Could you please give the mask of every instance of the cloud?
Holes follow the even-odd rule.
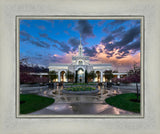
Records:
[[[101,42],[105,44],[115,39],[114,38],[112,35],[108,35],[108,36],[104,38]]]
[[[125,32],[122,32],[124,33],[120,36],[123,36],[120,38],[122,38],[121,40],[116,42],[117,41],[113,41],[111,44],[110,41],[115,40],[113,39],[117,37],[114,37],[111,35],[108,36],[101,41],[102,44],[104,44],[106,49],[110,51],[113,51],[114,48],[119,49],[117,48],[122,49],[123,49],[123,47],[127,46],[129,44],[135,40],[133,39],[137,39],[135,38],[139,37],[140,33],[140,27],[139,26],[135,27],[134,27]],[[133,44],[132,47],[134,47]],[[130,48],[129,46],[128,48]]]
[[[51,63],[59,63],[59,61],[60,61],[64,58],[62,57],[56,56],[49,54],[48,55],[38,56],[39,57],[35,56],[31,57],[30,56],[29,61],[35,64],[39,64],[42,65],[47,66]]]
[[[113,31],[112,30],[112,34],[114,34],[114,36],[120,33],[124,32],[125,28],[122,26],[120,26],[120,27],[116,29]]]
[[[64,42],[63,41],[61,42],[57,40],[53,39],[49,37],[48,38],[48,34],[42,33],[43,34],[39,33],[40,36],[45,38],[54,43],[52,46],[58,48],[60,51],[68,53],[70,51],[70,47]]]
[[[106,21],[107,20],[102,20],[98,22],[98,26],[102,26]]]
[[[20,36],[23,36],[21,37],[23,38],[20,37],[21,41],[28,41],[32,38],[34,37],[32,36],[28,33],[25,31],[20,31]]]
[[[140,64],[140,52],[136,52],[133,56],[131,53],[131,50],[128,51],[128,54],[123,52],[119,52],[120,49],[118,49],[114,48],[113,51],[110,51],[106,50],[104,45],[102,44],[98,44],[96,47],[96,51],[94,56],[90,57],[90,61],[92,64],[103,63],[111,63],[113,68],[113,70],[117,69],[117,67],[120,72],[126,72],[126,70],[128,70],[133,64],[135,62],[139,64]],[[102,50],[101,54],[100,52],[99,54],[99,48],[103,49]]]
[[[119,50],[120,54],[121,52],[128,53],[129,50],[133,51],[132,52],[133,55],[136,51],[140,50],[140,39],[138,39],[134,42],[133,42],[129,45],[125,46],[121,49]]]
[[[56,44],[54,44],[51,46],[58,48]]]
[[[130,54],[128,50],[124,51],[126,52],[120,53],[118,54],[120,55],[115,57],[118,59],[120,59],[125,57]]]
[[[65,34],[70,35],[68,31],[64,31]]]
[[[54,55],[52,56],[50,56],[49,59],[50,62],[58,62],[63,59],[61,58],[63,57],[61,57]]]
[[[117,25],[118,24],[119,25],[124,23],[130,20],[115,20],[110,23],[108,24],[111,25]]]
[[[86,47],[84,49],[84,53],[88,56],[92,57],[96,55],[97,52],[95,47],[90,47],[92,48]]]
[[[117,42],[116,45],[121,46],[119,47],[124,46],[133,41],[135,37],[136,38],[140,33],[140,27],[135,27],[133,28],[132,28],[125,33],[121,41]]]
[[[113,56],[112,55],[115,53],[113,52],[106,51],[108,52],[106,52],[107,56],[105,57],[109,58]]]
[[[41,54],[37,54],[37,56],[41,57],[43,55]]]
[[[56,54],[52,55],[48,55],[50,56],[50,60],[49,63],[72,63],[72,56],[74,56],[78,55],[78,52],[73,52],[69,51],[69,53],[65,53],[65,55],[60,55]]]
[[[118,56],[115,58],[119,59],[124,58],[122,56]]]
[[[48,37],[48,34],[44,33],[39,33],[40,37],[44,37],[44,38]]]
[[[22,42],[26,41],[39,47],[48,48],[50,47],[50,44],[46,43],[48,42],[40,41],[39,39],[32,36],[30,34],[25,31],[20,31],[20,36],[23,36],[20,38]]]
[[[50,47],[50,44],[46,42],[42,41],[39,42],[44,45],[42,46],[48,48]]]
[[[67,28],[70,28],[72,25],[70,22],[67,26]]]
[[[53,42],[57,41],[53,39],[47,36],[49,35],[45,33],[39,33],[39,36],[47,39],[52,42]]]
[[[113,32],[113,30],[118,30],[118,29],[121,30],[122,29],[122,25],[124,25],[124,23],[130,21],[130,20],[115,20],[107,24],[106,27],[103,28],[103,31],[107,33],[109,33],[109,34]],[[120,27],[121,27],[121,28]],[[120,28],[120,29],[119,28]]]
[[[28,41],[32,44],[33,44],[37,46],[45,48],[49,48],[51,46],[49,44],[43,41],[39,41],[32,40]]]
[[[84,40],[85,39],[88,37],[94,37],[95,36],[93,32],[93,28],[91,24],[86,20],[79,20],[75,28],[75,30],[79,31],[79,32]]]
[[[75,51],[78,47],[80,43],[80,40],[78,38],[72,37],[68,40],[68,43],[74,48],[71,50]]]
[[[68,53],[70,51],[70,47],[64,42],[60,42],[56,40],[53,40],[53,42],[59,45],[58,49],[63,52]]]
[[[45,30],[46,29],[45,26],[41,25],[36,27],[41,30]]]

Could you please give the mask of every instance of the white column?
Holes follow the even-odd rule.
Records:
[[[101,82],[103,82],[103,72],[101,72]]]
[[[65,82],[69,82],[68,81],[66,77],[66,73],[64,73],[64,76]]]
[[[60,72],[58,72],[58,82],[60,82]]]

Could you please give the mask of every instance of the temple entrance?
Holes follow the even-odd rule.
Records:
[[[66,78],[65,80],[65,71],[62,71],[60,74],[60,80],[61,82],[65,82]]]
[[[78,72],[78,82],[80,83],[84,83],[85,81],[84,82],[85,78],[84,69],[80,68],[79,67],[77,74]]]

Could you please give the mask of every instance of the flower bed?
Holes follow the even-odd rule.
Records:
[[[86,87],[79,86],[75,87],[70,87],[63,90],[72,91],[89,91],[97,89],[93,87]]]
[[[96,83],[92,83],[90,82],[88,83],[65,83],[66,86],[80,86],[93,85],[93,86],[97,84]]]
[[[66,88],[61,92],[68,94],[91,94],[98,93],[99,90],[94,87],[84,87],[78,86],[80,87],[72,87]]]

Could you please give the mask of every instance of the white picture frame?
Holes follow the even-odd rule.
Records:
[[[141,1],[141,2],[137,0],[132,2],[124,0],[116,1],[72,1],[74,0],[60,1],[56,0],[52,1],[39,2],[33,1],[28,1],[22,2],[18,1],[12,2],[8,0],[6,1],[0,1],[1,9],[0,7],[1,16],[0,14],[1,29],[0,33],[1,37],[1,47],[0,52],[2,56],[0,58],[1,63],[0,96],[1,115],[0,116],[0,133],[10,134],[13,133],[28,133],[32,134],[37,133],[41,134],[48,133],[118,133],[149,133],[158,134],[160,126],[160,119],[159,96],[160,92],[159,87],[160,86],[159,81],[159,67],[158,69],[160,63],[158,59],[159,53],[160,48],[158,44],[159,42],[159,37],[160,33],[158,29],[160,27],[158,23],[160,21],[159,14],[159,1],[154,0],[154,2],[146,1]],[[50,15],[70,16],[74,15],[85,16],[121,16],[125,15],[130,16],[144,16],[145,20],[144,30],[145,34],[144,57],[144,66],[145,70],[144,75],[145,82],[144,84],[145,90],[144,94],[145,104],[144,110],[145,112],[143,118],[90,118],[89,117],[83,118],[67,118],[61,117],[51,118],[45,117],[47,118],[17,118],[16,109],[16,89],[17,85],[16,80],[16,51],[17,49],[15,44],[16,34],[15,36],[16,21],[15,17],[21,15],[33,15],[37,16],[39,15],[43,16]]]

